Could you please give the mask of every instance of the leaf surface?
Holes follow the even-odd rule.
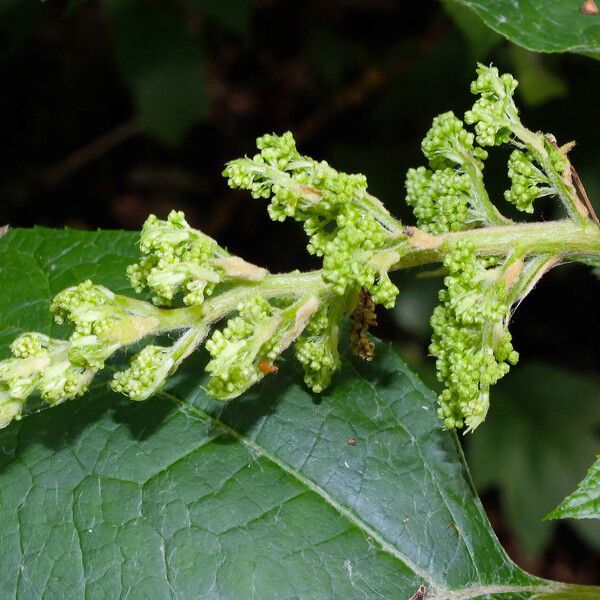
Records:
[[[379,343],[376,361],[369,365],[346,359],[328,394],[313,398],[300,383],[299,369],[290,361],[277,374],[237,401],[220,405],[203,394],[202,356],[195,356],[162,393],[144,403],[133,403],[109,391],[101,380],[85,397],[27,417],[0,433],[0,518],[3,550],[0,559],[0,597],[5,598],[104,598],[353,599],[409,599],[421,585],[427,587],[427,600],[483,598],[505,600],[533,598],[600,598],[597,588],[578,588],[545,582],[525,574],[508,559],[491,529],[471,483],[456,436],[442,429],[435,413],[435,398],[388,347]],[[59,333],[46,313],[52,294],[86,277],[119,291],[126,289],[124,269],[135,255],[135,234],[112,232],[87,233],[38,229],[11,232],[0,240],[0,313],[2,350],[16,333],[33,328],[49,333]]]
[[[548,519],[565,518],[571,517],[578,519],[600,519],[600,454],[596,461],[590,468],[585,478],[578,486],[575,492],[571,494],[556,508],[547,516]]]
[[[584,0],[460,0],[463,4],[472,8],[487,25],[510,40],[531,50],[546,52],[572,52],[600,58],[600,14],[584,14],[581,9]]]

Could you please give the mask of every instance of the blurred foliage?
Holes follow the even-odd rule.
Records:
[[[190,128],[207,115],[207,102],[203,50],[196,37],[186,29],[183,22],[175,19],[165,11],[142,0],[105,0],[105,5],[111,17],[114,34],[114,48],[116,63],[132,94],[138,120],[145,131],[168,143],[179,143]]]
[[[476,61],[493,62],[521,80],[519,101],[524,110],[523,120],[532,128],[552,129],[561,143],[578,140],[572,157],[593,201],[600,209],[600,122],[596,115],[600,73],[598,63],[582,56],[537,54],[513,45],[485,24],[522,44],[533,47],[522,26],[534,19],[544,36],[539,49],[590,51],[600,16],[580,14],[580,0],[521,2],[350,0],[294,2],[279,0],[51,0],[3,0],[0,4],[0,75],[4,84],[0,101],[1,129],[0,224],[139,229],[149,211],[164,217],[171,208],[184,209],[191,222],[247,258],[276,270],[313,266],[304,249],[303,234],[292,224],[272,225],[260,203],[228,191],[220,174],[227,159],[252,152],[255,137],[267,131],[293,131],[303,152],[326,159],[340,169],[366,173],[372,191],[408,223],[413,220],[404,203],[404,174],[409,167],[421,164],[420,142],[435,115],[450,109],[460,115],[473,102],[468,92]],[[532,556],[563,537],[541,518],[583,475],[598,449],[596,382],[587,383],[600,362],[598,303],[600,284],[583,268],[564,267],[550,274],[514,315],[514,338],[523,360],[499,392],[488,422],[477,432],[471,452],[481,487],[496,487],[518,548]],[[440,286],[440,274],[415,279],[410,273],[399,276],[400,298],[392,316],[382,315],[378,335],[401,345],[428,377],[432,366],[427,356],[429,317]],[[499,198],[508,185],[504,154],[492,156],[485,170],[489,189]],[[588,544],[599,538],[586,534],[582,547],[598,573],[600,561]],[[500,471],[499,453],[509,455],[515,479]],[[576,571],[554,575],[540,567],[537,572],[564,579],[580,577]],[[500,21],[503,14],[521,25],[508,31]],[[542,465],[536,457],[551,445],[554,449]],[[536,375],[544,383],[535,393],[529,382]],[[534,526],[527,532],[521,522],[525,514]],[[584,44],[573,46],[573,36],[584,37]],[[544,416],[534,420],[535,406]],[[518,20],[512,12],[523,8]]]
[[[540,520],[575,488],[600,450],[598,435],[600,428],[600,380],[552,365],[529,362],[504,381],[495,395],[496,405],[487,427],[469,440],[468,453],[469,464],[477,486],[482,492],[496,485],[502,490],[501,502],[521,548],[530,558],[537,556],[546,548],[557,523]],[[577,521],[570,521],[569,525],[596,547],[600,549],[600,523]],[[502,448],[502,461],[498,460],[498,450]]]

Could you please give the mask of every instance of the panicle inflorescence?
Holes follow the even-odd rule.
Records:
[[[517,362],[518,356],[511,345],[511,336],[507,329],[510,307],[507,302],[507,291],[502,267],[496,258],[475,257],[473,245],[462,243],[443,261],[450,274],[445,279],[446,288],[440,292],[441,304],[435,309],[431,320],[433,335],[430,351],[436,358],[438,377],[446,386],[439,398],[440,407],[439,414],[447,428],[467,426],[469,431],[475,429],[485,418],[489,405],[489,388],[508,372],[509,368]]]
[[[224,172],[230,187],[248,189],[255,198],[271,198],[268,210],[272,219],[282,221],[288,216],[302,223],[309,238],[308,249],[310,253],[323,258],[324,278],[341,296],[349,289],[366,288],[376,301],[389,307],[393,305],[397,291],[380,264],[368,259],[378,252],[384,251],[392,239],[390,229],[377,217],[385,214],[389,218],[389,213],[369,196],[365,176],[337,172],[324,161],[319,162],[298,153],[292,134],[288,132],[281,136],[265,135],[256,141],[260,152],[253,157],[229,162]]]
[[[292,133],[264,135],[257,140],[258,154],[230,162],[224,172],[231,187],[249,190],[253,197],[269,199],[268,213],[275,222],[291,218],[303,224],[310,253],[322,259],[322,271],[274,275],[229,253],[210,237],[190,227],[182,212],[172,211],[165,221],[151,215],[143,226],[139,244],[143,257],[126,271],[135,292],[149,291],[154,304],[121,296],[88,280],[57,295],[50,308],[58,324],[69,320],[75,330],[66,342],[37,333],[22,334],[11,346],[12,357],[0,362],[0,428],[20,417],[27,397],[36,392],[51,406],[81,394],[112,354],[149,336],[168,334],[177,336],[170,347],[152,342],[132,357],[128,368],[114,374],[111,387],[135,400],[143,400],[158,392],[187,356],[205,340],[214,324],[229,318],[206,342],[209,395],[225,400],[235,398],[264,377],[279,370],[275,363],[290,345],[303,368],[305,382],[316,394],[326,389],[340,363],[338,347],[341,320],[345,314],[354,314],[353,347],[357,354],[371,361],[374,347],[366,332],[376,321],[375,304],[393,307],[398,291],[388,273],[402,264],[419,264],[443,257],[447,276],[431,321],[433,333],[430,351],[436,358],[438,377],[446,386],[439,398],[439,413],[446,427],[477,428],[488,412],[490,386],[498,381],[518,359],[507,328],[511,310],[556,259],[548,254],[532,254],[525,241],[501,256],[486,256],[481,253],[494,252],[491,233],[458,235],[454,233],[477,228],[511,224],[490,201],[482,179],[487,147],[509,142],[515,146],[507,167],[512,186],[504,196],[521,211],[532,212],[536,198],[556,194],[578,224],[588,213],[578,200],[572,179],[576,176],[566,156],[572,144],[559,147],[552,136],[531,132],[521,125],[513,97],[518,82],[509,74],[499,75],[497,68],[480,65],[470,90],[479,97],[463,119],[476,130],[470,133],[451,111],[436,117],[421,146],[429,166],[409,170],[406,179],[407,202],[412,208],[422,231],[403,227],[368,191],[364,175],[339,172],[324,161],[318,162],[298,152]],[[180,302],[187,306],[171,309],[157,308]],[[413,263],[410,253],[419,253]]]
[[[406,179],[407,204],[412,207],[419,227],[430,233],[437,234],[459,230],[486,223],[490,218],[490,213],[494,219],[496,214],[488,199],[483,186],[482,171],[487,152],[474,144],[474,135],[466,130],[462,122],[450,111],[435,118],[431,128],[422,142],[422,150],[429,163],[430,168],[421,167],[409,169]]]
[[[169,306],[177,293],[182,292],[184,303],[190,305],[203,303],[205,295],[210,295],[216,286],[223,278],[223,271],[212,262],[217,257],[229,256],[213,239],[190,227],[181,211],[172,211],[166,220],[161,220],[150,214],[143,227],[139,246],[145,256],[137,263],[130,266],[127,271],[132,287],[139,293],[148,288],[154,294],[153,299],[154,304]]]
[[[205,369],[211,376],[207,389],[212,396],[221,399],[229,399],[237,396],[271,372],[275,361],[292,343],[314,319],[313,315],[320,305],[317,297],[309,295],[292,302],[276,305],[258,296],[239,304],[237,315],[229,319],[223,330],[216,330],[205,345],[212,358]]]
[[[139,309],[145,304],[113,293],[105,287],[86,281],[76,286],[65,289],[54,298],[50,308],[57,323],[61,324],[68,320],[75,328],[69,340],[58,340],[39,333],[25,333],[15,340],[11,347],[13,357],[0,363],[0,428],[19,416],[26,399],[36,391],[47,404],[55,405],[78,396],[86,391],[95,374],[104,367],[105,361],[120,348],[132,343],[153,332],[159,325],[157,317]],[[157,310],[149,304],[150,310]]]
[[[489,67],[479,64],[477,70],[478,77],[471,85],[471,93],[481,96],[470,110],[465,113],[465,122],[475,126],[476,138],[478,143],[482,146],[494,146],[509,142],[512,132],[512,127],[519,122],[519,114],[513,98],[518,83],[512,75],[507,73],[500,75],[496,67]]]
[[[11,420],[20,418],[23,405],[32,393],[39,392],[43,400],[52,405],[80,395],[86,390],[97,369],[92,367],[84,361],[73,360],[69,352],[69,343],[61,340],[57,340],[39,333],[26,333],[15,339],[11,346],[13,358],[0,362],[0,427],[5,427]]]
[[[340,362],[338,348],[340,319],[344,310],[342,300],[336,300],[317,312],[295,344],[295,355],[304,368],[304,380],[307,386],[316,393],[320,393],[330,385],[332,375],[339,366]]]
[[[128,369],[116,373],[111,383],[113,390],[124,394],[137,401],[144,400],[160,389],[175,363],[173,356],[173,349],[154,345],[148,345],[133,358]]]
[[[537,164],[536,158],[531,150],[521,150],[517,148],[511,154],[508,164],[508,174],[511,180],[511,188],[505,192],[505,198],[523,212],[533,213],[534,209],[533,204],[536,199],[546,196],[553,196],[557,194],[557,190],[548,174]],[[549,142],[544,140],[545,150],[555,170],[563,176],[567,172],[568,162],[564,154]]]
[[[536,199],[541,197],[556,194],[547,175],[539,168],[535,164],[530,152],[516,149],[511,154],[508,164],[508,174],[511,180],[511,188],[505,192],[505,196],[506,200],[515,205],[517,209],[529,213],[533,213],[534,209],[533,204]]]
[[[449,111],[434,118],[432,125],[421,145],[423,153],[429,161],[431,168],[436,170],[451,167],[460,167],[471,162],[481,170],[488,154],[484,149],[474,145],[474,134],[466,130],[461,120],[456,117],[453,112]]]
[[[275,334],[281,322],[281,313],[266,300],[258,296],[241,304],[238,308],[238,315],[230,319],[222,330],[216,330],[205,345],[212,358],[205,369],[211,376],[207,389],[212,396],[221,399],[228,399],[237,396],[264,376],[259,366],[262,361],[272,362],[277,356]]]

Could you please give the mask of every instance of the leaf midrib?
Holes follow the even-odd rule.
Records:
[[[216,417],[197,407],[189,404],[170,393],[162,391],[157,394],[173,402],[187,415],[203,421],[209,421],[221,429],[222,433],[226,433],[236,439],[244,446],[253,452],[265,458],[291,476],[304,486],[314,492],[339,513],[380,545],[381,549],[403,563],[408,568],[430,585],[434,585],[439,588],[440,584],[431,579],[430,575],[424,572],[375,530],[361,519],[347,507],[336,500],[320,486],[310,479],[303,475],[250,438],[245,436],[223,422]]]
[[[405,565],[428,586],[427,595],[427,600],[468,600],[485,594],[520,592],[545,593],[556,591],[563,588],[558,584],[516,586],[506,585],[483,585],[471,586],[457,590],[451,590],[446,588],[439,582],[433,579],[430,574],[418,567],[405,555],[395,547],[378,532],[347,507],[335,499],[319,485],[296,470],[250,438],[242,434],[216,417],[196,406],[193,406],[170,393],[161,390],[158,395],[176,404],[183,413],[192,418],[211,423],[220,429],[220,432],[229,435],[251,451],[271,462],[287,474],[320,497],[330,506],[367,536],[378,543],[382,551],[388,554]]]

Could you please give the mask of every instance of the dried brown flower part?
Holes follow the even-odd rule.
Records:
[[[355,355],[369,362],[373,360],[374,354],[374,343],[368,339],[367,335],[369,328],[377,325],[377,317],[375,311],[375,304],[370,294],[365,290],[361,289],[356,306],[352,314],[351,339],[352,350]]]

